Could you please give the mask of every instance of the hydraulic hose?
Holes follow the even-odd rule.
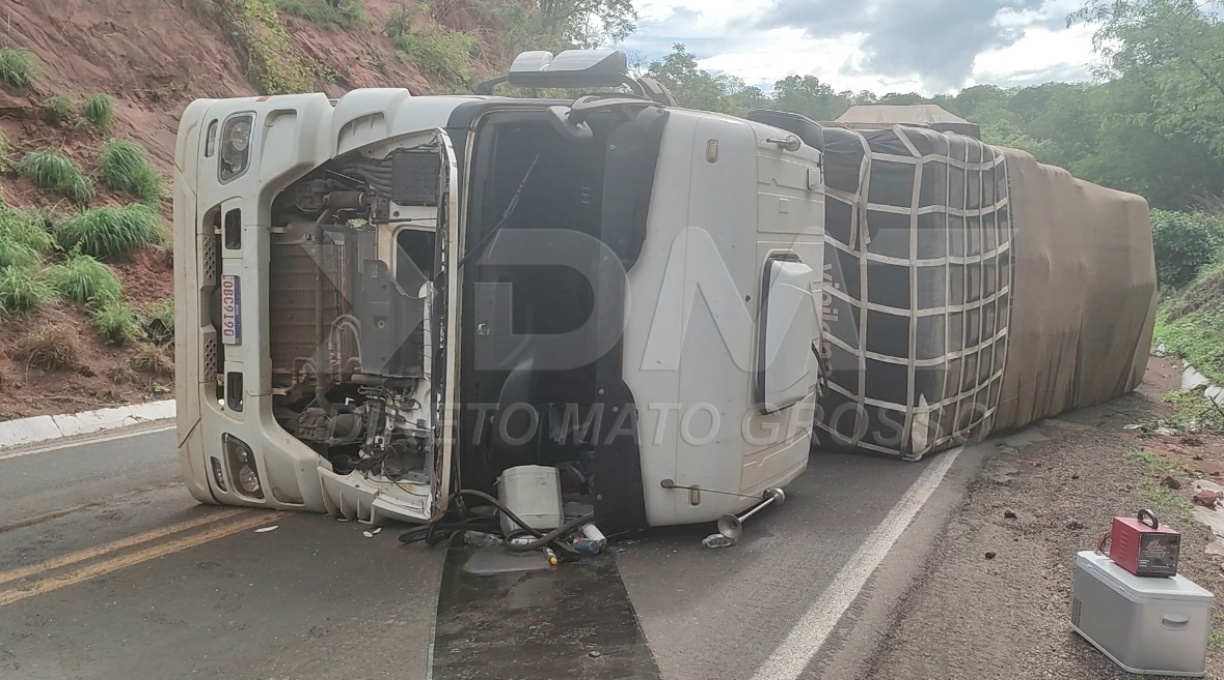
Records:
[[[470,489],[460,489],[458,495],[471,496],[487,501],[496,507],[521,529],[506,536],[507,541],[516,536],[525,533],[536,537],[533,541],[520,545],[507,544],[506,548],[512,552],[527,552],[536,550],[555,542],[562,536],[582,525],[593,521],[595,517],[594,512],[570,521],[545,534],[530,526],[506,507],[496,498],[482,491]],[[471,530],[491,520],[487,518],[476,518],[455,523],[435,524],[414,528],[400,534],[399,540],[405,544],[424,540],[431,547],[460,531]],[[572,549],[566,548],[566,552],[573,552]]]

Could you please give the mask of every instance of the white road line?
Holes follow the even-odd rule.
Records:
[[[802,674],[876,569],[940,483],[963,449],[958,448],[938,455],[834,578],[826,590],[819,596],[786,638],[753,676],[753,680],[797,680]]]
[[[146,424],[135,425],[98,434],[53,440],[42,444],[32,444],[7,453],[0,453],[0,461],[60,450],[113,441],[127,438],[159,433],[174,430],[175,424],[171,422],[167,424],[150,425]]]

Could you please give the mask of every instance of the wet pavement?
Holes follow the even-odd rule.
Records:
[[[713,526],[670,528],[614,545],[598,560],[490,577],[466,568],[476,549],[399,543],[397,526],[367,538],[361,526],[318,515],[196,505],[180,485],[172,431],[0,460],[0,495],[7,516],[0,522],[0,678],[118,680],[132,678],[288,679],[341,678],[540,680],[547,678],[705,680],[790,680],[800,674],[766,668],[830,592],[856,605],[838,627],[830,653],[809,650],[814,668],[828,666],[837,649],[853,649],[854,630],[872,637],[887,627],[890,610],[867,601],[899,594],[873,586],[865,597],[839,591],[836,581],[932,463],[817,454],[780,507],[766,509],[745,523],[745,535],[735,547],[711,551],[700,544]],[[923,541],[901,540],[880,569],[893,580],[918,568]],[[961,492],[969,457],[961,456],[932,497],[932,504],[950,507]],[[942,525],[920,514],[911,531],[936,532]]]

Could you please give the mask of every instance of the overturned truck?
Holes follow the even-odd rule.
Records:
[[[1134,389],[1143,379],[1155,319],[1157,292],[1149,210],[1143,198],[1085,182],[1056,167],[1040,164],[1029,153],[982,143],[974,125],[930,106],[856,106],[835,122],[821,125],[825,167],[826,227],[821,346],[830,378],[816,420],[816,446],[896,455],[911,460],[999,431],[1016,428],[1066,411],[1102,403]]]
[[[527,532],[534,547],[592,522],[609,535],[658,526],[711,522],[784,498],[780,491],[804,471],[812,449],[843,448],[917,458],[977,436],[1118,396],[1139,382],[1153,322],[1155,286],[1150,227],[1142,199],[1087,185],[1022,153],[981,144],[968,124],[953,129],[925,120],[815,122],[792,114],[760,110],[743,119],[680,108],[658,82],[629,76],[623,52],[520,54],[508,75],[464,96],[415,96],[403,89],[358,89],[333,100],[319,93],[194,101],[180,119],[175,171],[176,391],[179,454],[187,487],[200,502],[322,512],[374,525],[391,518],[427,526],[498,519],[503,534]],[[583,90],[574,100],[495,96],[501,82],[520,88]]]

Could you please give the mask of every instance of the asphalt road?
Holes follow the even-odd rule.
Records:
[[[119,680],[134,678],[284,679],[431,678],[435,629],[446,548],[399,544],[394,526],[369,539],[361,526],[317,515],[213,507],[196,504],[179,485],[173,432],[165,431],[0,459],[0,678]],[[660,676],[665,680],[792,680],[802,677],[853,678],[889,627],[898,597],[920,576],[924,556],[989,446],[983,445],[918,463],[815,453],[807,473],[787,491],[787,502],[749,519],[739,545],[723,550],[704,549],[700,542],[712,526],[660,530],[609,552]],[[542,680],[507,667],[495,677]],[[585,677],[594,680],[617,678],[595,665]]]

